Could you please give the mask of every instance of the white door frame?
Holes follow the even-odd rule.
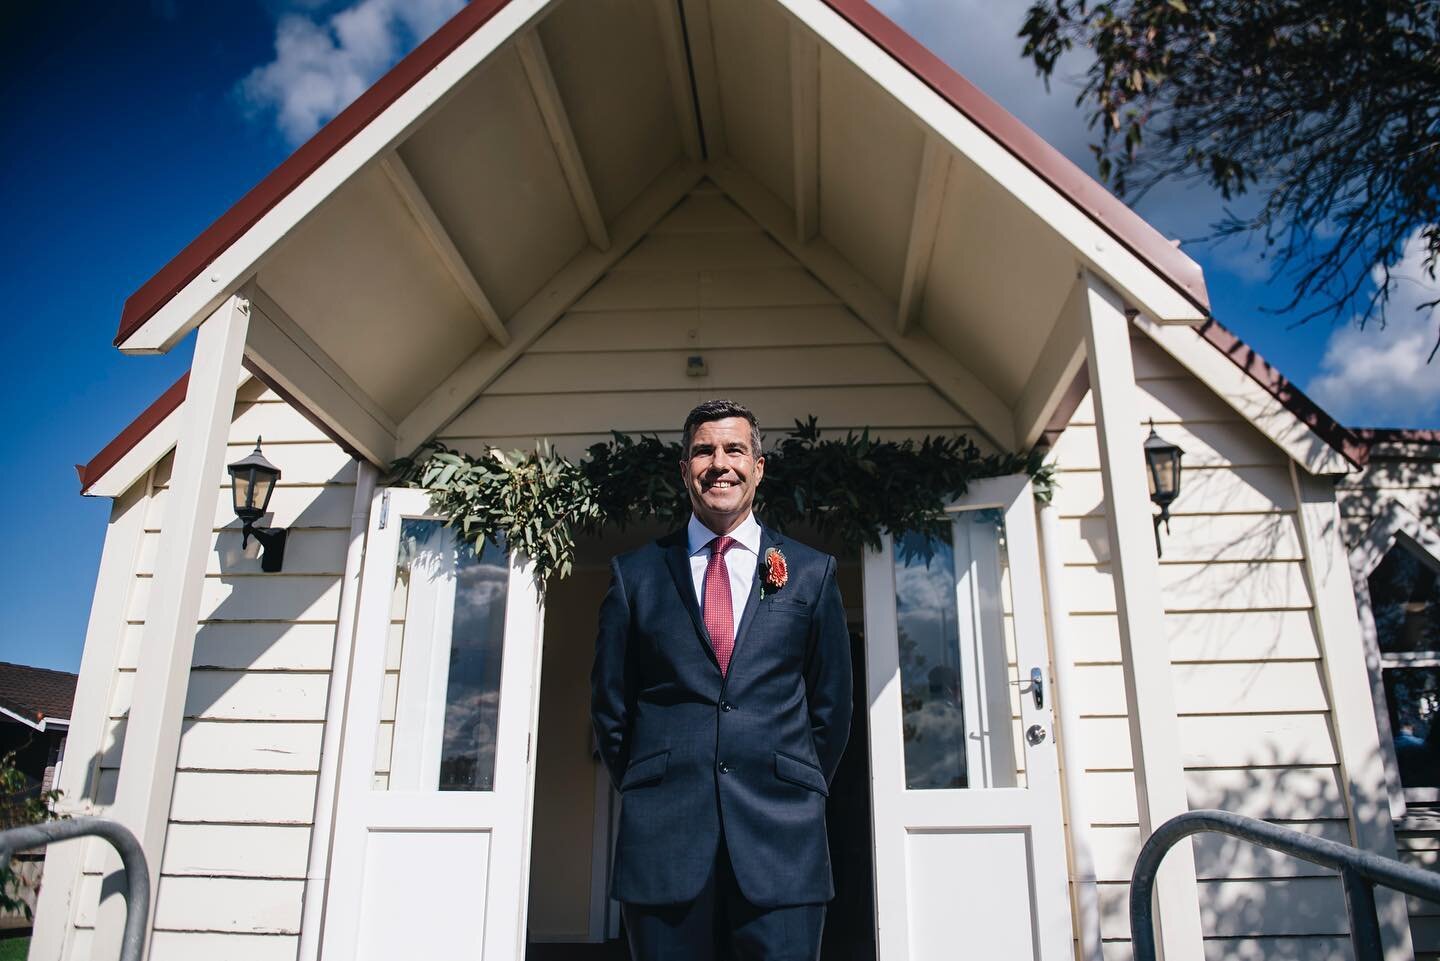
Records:
[[[453,834],[457,841],[488,833],[484,878],[458,864],[454,882],[485,891],[485,899],[458,921],[483,924],[483,949],[473,961],[516,961],[524,957],[529,877],[529,850],[534,783],[533,734],[538,713],[543,611],[532,562],[517,554],[511,556],[507,588],[493,791],[373,790],[376,744],[381,715],[396,559],[404,517],[431,516],[428,494],[417,489],[378,489],[372,499],[337,789],[332,867],[325,911],[326,927],[320,956],[328,961],[352,961],[372,946],[362,943],[364,925],[372,921],[375,905],[384,911],[386,892],[365,883],[371,836],[413,831],[419,844],[428,836]],[[431,699],[437,669],[429,671],[413,695]],[[444,586],[425,600],[427,609],[443,600]],[[423,769],[428,750],[417,750],[417,765]],[[416,884],[416,878],[396,878],[397,885]],[[417,731],[433,726],[421,719]],[[443,679],[438,694],[444,701]]]
[[[944,954],[934,945],[914,944],[908,846],[911,836],[927,833],[961,834],[1008,830],[1026,831],[1031,863],[1028,910],[995,920],[1003,935],[1019,935],[1013,924],[1030,923],[1036,961],[1062,961],[1073,956],[1073,936],[1051,696],[1039,707],[1026,685],[1020,697],[1022,730],[1038,725],[1046,736],[1038,743],[1024,742],[1026,787],[1002,786],[1004,773],[994,766],[1004,752],[1010,760],[1009,784],[1014,784],[1013,752],[985,751],[991,761],[977,772],[967,743],[967,763],[974,788],[906,790],[893,537],[885,534],[880,551],[866,550],[864,561],[866,652],[875,859],[877,948],[881,961],[910,961]],[[1052,690],[1033,497],[1029,479],[1021,475],[979,481],[949,508],[953,513],[999,508],[1005,519],[1014,630],[1022,683],[1029,685],[1029,668],[1040,667],[1047,696]],[[969,654],[964,665],[978,676],[965,680],[967,700],[980,692],[981,704],[966,707],[967,731],[983,730],[991,741],[1012,737],[1009,684],[1004,685],[1004,699],[989,696]],[[974,577],[960,570],[962,555],[956,552],[956,607],[970,603],[976,592],[998,586],[998,579],[987,586],[984,566],[974,566]],[[955,871],[985,871],[986,865],[957,863]],[[996,709],[1004,716],[989,720]]]

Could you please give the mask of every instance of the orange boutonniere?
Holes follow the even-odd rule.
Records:
[[[772,593],[783,588],[788,581],[788,565],[782,552],[777,548],[772,547],[767,550],[764,558],[766,566],[766,571],[762,591],[762,596],[766,593],[765,587]]]

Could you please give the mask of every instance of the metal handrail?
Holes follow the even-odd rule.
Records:
[[[126,872],[127,888],[123,893],[126,900],[126,919],[119,961],[141,961],[144,945],[151,893],[148,867],[143,849],[133,834],[120,823],[93,817],[75,817],[0,831],[0,864],[8,864],[15,851],[45,846],[51,843],[91,835],[106,839],[119,854]]]
[[[1424,899],[1440,902],[1440,875],[1329,840],[1313,836],[1257,819],[1220,810],[1195,810],[1174,817],[1157,828],[1141,848],[1131,879],[1130,912],[1134,961],[1156,961],[1156,949],[1153,919],[1153,890],[1161,862],[1172,846],[1190,835],[1207,832],[1229,835],[1338,871],[1345,894],[1350,935],[1356,961],[1383,961],[1383,949],[1372,886],[1379,884]]]

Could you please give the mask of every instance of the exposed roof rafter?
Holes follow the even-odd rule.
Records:
[[[483,344],[438,386],[400,423],[396,446],[398,456],[409,455],[467,407],[544,332],[654,226],[699,182],[703,175],[702,167],[683,161],[658,178],[616,221],[612,246],[605,252],[589,247],[572,260],[526,304],[517,311],[511,323],[515,336],[508,345]]]
[[[601,251],[609,250],[611,240],[571,125],[537,28],[532,27],[518,35],[515,42],[523,68],[553,146],[562,171],[591,244]]]
[[[907,243],[904,270],[897,313],[897,328],[903,335],[917,321],[921,308],[940,219],[950,164],[950,149],[937,137],[927,132],[921,164],[917,180],[909,237]]]
[[[847,307],[886,341],[905,361],[926,377],[940,394],[973,420],[978,431],[1000,451],[1015,451],[1011,415],[1005,404],[969,371],[923,332],[903,336],[894,329],[895,305],[821,237],[804,244],[792,240],[789,208],[755,179],[732,162],[722,161],[709,166],[709,175],[739,207],[767,230],[790,254],[836,294]]]
[[[388,179],[420,227],[428,242],[485,329],[500,343],[507,343],[510,337],[505,325],[405,163],[397,152],[392,151],[380,158],[380,164]]]
[[[1038,444],[1063,402],[1070,394],[1077,377],[1085,376],[1086,358],[1084,285],[1078,279],[1054,323],[1038,359],[1015,405],[1014,432],[1020,450],[1029,450]]]
[[[286,311],[255,281],[241,289],[251,304],[251,321],[246,347],[246,365],[301,412],[324,411],[328,418],[316,425],[332,434],[342,447],[381,465],[393,458],[396,423]]]
[[[709,0],[679,0],[684,18],[685,29],[689,44],[690,62],[694,85],[694,98],[697,103],[706,159],[713,160],[728,154],[728,143],[723,119]]]
[[[792,20],[789,27],[790,79],[796,234],[802,244],[812,239],[819,233],[819,142],[820,50],[818,40],[797,21]]]
[[[697,114],[683,27],[680,17],[680,0],[653,0],[662,42],[666,68],[677,120],[685,153],[690,160],[697,163],[705,160],[699,118]]]

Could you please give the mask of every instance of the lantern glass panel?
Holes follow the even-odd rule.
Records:
[[[1157,492],[1167,496],[1172,496],[1178,491],[1177,475],[1178,459],[1173,451],[1158,452],[1154,459],[1152,473],[1152,495]]]
[[[263,513],[268,507],[268,503],[272,495],[279,476],[270,472],[256,469],[255,474],[254,486],[255,492],[253,505]]]
[[[254,472],[253,468],[234,472],[233,477],[234,483],[233,498],[234,508],[238,516],[252,508]]]

